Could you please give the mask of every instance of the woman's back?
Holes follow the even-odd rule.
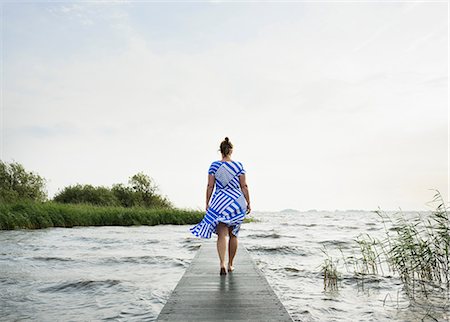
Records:
[[[216,192],[222,189],[236,189],[240,190],[239,176],[246,173],[241,162],[233,161],[213,161],[209,169],[208,174],[214,175],[215,179]]]

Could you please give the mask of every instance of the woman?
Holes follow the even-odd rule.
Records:
[[[240,227],[246,214],[251,212],[249,193],[246,181],[245,172],[242,163],[231,160],[231,155],[233,151],[233,146],[227,137],[220,143],[220,149],[222,156],[222,160],[212,162],[208,172],[208,183],[206,193],[206,213],[202,221],[189,230],[196,236],[203,238],[211,238],[212,233],[218,234],[217,247],[220,263],[220,275],[225,275],[234,270],[233,261],[237,250],[238,242],[237,238]],[[228,247],[228,267],[225,266],[225,258],[227,243],[226,236],[229,236]],[[214,196],[212,194],[215,186]]]

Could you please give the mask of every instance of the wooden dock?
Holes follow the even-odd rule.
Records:
[[[215,240],[208,240],[203,243],[165,305],[159,315],[157,321],[286,321],[292,321],[292,319],[268,283],[265,277],[257,267],[242,243],[239,244],[237,254],[234,262],[235,270],[224,276],[219,276],[219,263]]]

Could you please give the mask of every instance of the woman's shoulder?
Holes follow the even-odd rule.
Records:
[[[245,173],[244,167],[242,163],[242,162],[234,160],[230,161],[230,166],[234,169],[236,173]]]
[[[235,160],[232,161],[232,162],[237,165],[241,166],[242,167],[243,166],[242,162]]]
[[[210,164],[208,172],[210,174],[214,174],[221,165],[221,161],[217,160],[218,161],[214,161]]]
[[[243,162],[238,161],[234,161],[236,165],[239,170],[239,172],[244,173],[245,173],[244,167],[242,163]]]

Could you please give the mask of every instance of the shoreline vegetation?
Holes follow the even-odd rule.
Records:
[[[22,165],[16,162],[6,163],[0,160],[0,230],[27,229],[37,229],[53,227],[96,226],[123,226],[172,224],[177,225],[196,224],[204,217],[204,211],[191,209],[181,209],[174,207],[167,197],[159,195],[157,186],[151,177],[141,172],[130,177],[127,184],[115,184],[110,187],[77,184],[65,187],[56,194],[53,199],[49,200],[45,188],[46,180],[34,172],[27,172]],[[256,221],[248,217],[243,222]]]
[[[14,203],[0,204],[0,230],[25,229],[37,229],[53,227],[64,227],[69,228],[77,226],[119,226],[148,225],[173,224],[177,225],[194,224],[200,221],[204,215],[202,211],[194,210],[171,208],[153,208],[135,207],[105,206],[98,206],[86,204],[65,204],[52,201],[45,202],[23,201],[19,201]]]
[[[339,249],[341,256],[335,257],[330,256],[327,249],[323,249],[325,258],[321,267],[324,285],[324,291],[338,292],[344,275],[339,269],[344,267],[347,274],[353,275],[360,283],[363,288],[366,281],[377,277],[388,278],[396,277],[401,283],[403,290],[410,302],[429,309],[423,319],[439,320],[428,313],[433,307],[433,312],[448,311],[450,296],[450,210],[439,191],[435,189],[435,194],[430,204],[435,205],[435,210],[426,214],[417,213],[408,215],[402,212],[398,212],[390,215],[380,210],[376,211],[384,228],[384,237],[376,238],[367,233],[357,236],[354,240],[358,250],[349,255],[348,250]]]

